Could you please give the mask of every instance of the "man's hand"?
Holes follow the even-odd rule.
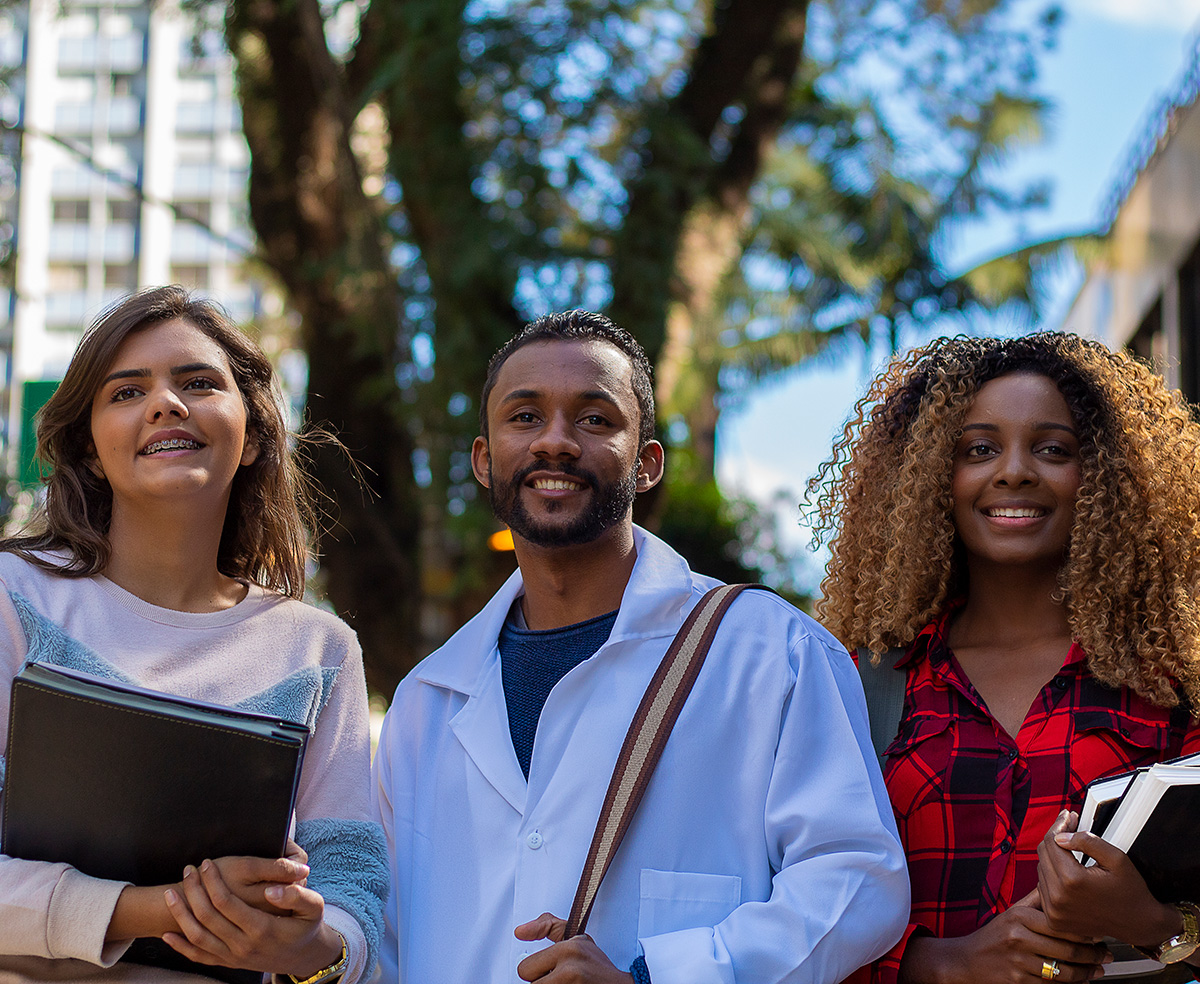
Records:
[[[1183,926],[1178,911],[1154,898],[1143,879],[1125,853],[1093,834],[1077,832],[1078,814],[1063,811],[1039,844],[1038,888],[1043,908],[1054,931],[1068,935],[1098,939],[1108,936],[1139,946],[1153,947],[1175,934]],[[1071,851],[1079,851],[1096,860],[1093,866],[1084,866],[1075,859]]]
[[[564,942],[566,921],[549,913],[544,913],[535,919],[517,927],[514,932],[517,938],[525,941],[552,940],[553,945],[527,957],[519,964],[517,971],[521,980],[546,984],[631,984],[632,976],[617,969],[588,935],[582,934]]]

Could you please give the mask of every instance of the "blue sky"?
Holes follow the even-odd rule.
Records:
[[[1009,172],[1016,178],[1049,177],[1054,191],[1050,207],[1021,221],[986,221],[960,232],[951,248],[950,266],[967,266],[1026,241],[1094,226],[1130,145],[1164,96],[1171,92],[1193,56],[1200,13],[1200,0],[1061,0],[1066,17],[1057,46],[1042,62],[1042,91],[1056,103],[1052,130],[1045,143],[1010,161]],[[875,367],[861,353],[835,365],[820,363],[800,368],[781,381],[762,387],[738,409],[724,413],[718,438],[719,476],[724,488],[776,506],[788,544],[805,553],[811,588],[817,586],[819,564],[803,549],[809,534],[798,525],[796,505],[806,480],[823,459]],[[1053,281],[1051,302],[1043,327],[1059,329],[1079,284],[1079,271],[1066,270]]]

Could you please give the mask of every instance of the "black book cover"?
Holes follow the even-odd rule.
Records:
[[[228,855],[280,857],[284,848],[308,734],[307,727],[278,719],[130,687],[58,667],[31,663],[14,678],[10,710],[2,851],[11,857],[67,863],[89,875],[147,886],[178,882],[186,865]],[[137,940],[124,959],[185,970],[232,982],[260,982],[261,973],[192,965],[160,940]]]
[[[1179,784],[1168,788],[1136,836],[1127,853],[1157,899],[1168,903],[1200,898],[1200,784]]]
[[[1115,813],[1120,801],[1119,796],[1102,802],[1097,805],[1092,826],[1093,831],[1103,831]]]

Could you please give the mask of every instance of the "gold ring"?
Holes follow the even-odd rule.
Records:
[[[1043,961],[1040,976],[1046,980],[1052,980],[1058,977],[1061,971],[1059,966],[1057,960]]]

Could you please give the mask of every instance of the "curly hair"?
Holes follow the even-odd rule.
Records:
[[[1042,333],[1011,339],[947,337],[892,363],[872,384],[808,488],[809,501],[816,501],[815,543],[832,542],[818,612],[824,624],[846,644],[876,653],[907,643],[955,597],[967,591],[965,560],[952,520],[951,463],[964,416],[979,389],[990,380],[1012,373],[1041,374],[1056,383],[1073,415],[1080,437],[1080,480],[1068,550],[1057,580],[1072,632],[1087,653],[1090,671],[1105,686],[1127,687],[1158,706],[1177,706],[1182,694],[1194,709],[1200,706],[1200,429],[1183,398],[1145,365],[1098,343],[1065,333]]]
[[[11,551],[42,568],[65,577],[88,577],[102,572],[109,562],[112,488],[88,466],[94,455],[91,430],[92,402],[117,351],[128,336],[171,320],[184,320],[217,342],[227,355],[236,385],[246,406],[247,434],[258,448],[255,461],[240,468],[234,478],[218,552],[218,569],[225,575],[258,583],[293,598],[303,597],[312,514],[309,483],[293,459],[289,435],[271,365],[259,347],[241,332],[214,303],[191,297],[185,288],[173,285],[148,289],[130,296],[105,311],[84,334],[59,387],[37,416],[37,457],[45,468],[45,499],[24,532],[0,541],[0,550]]]

